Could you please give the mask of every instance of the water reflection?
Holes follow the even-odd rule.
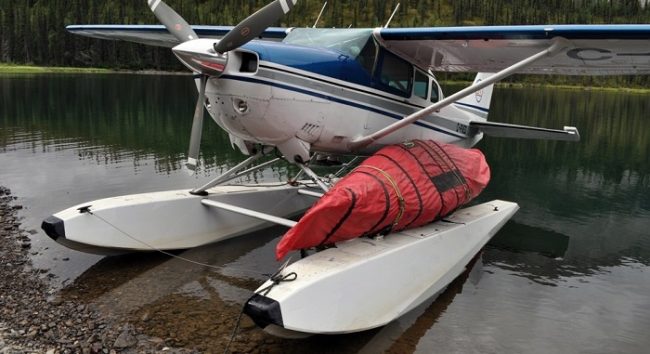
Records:
[[[562,234],[570,240],[560,266],[582,274],[589,274],[601,267],[619,265],[625,257],[630,257],[645,264],[650,264],[650,184],[650,121],[644,113],[650,111],[650,102],[645,95],[620,94],[612,92],[530,90],[499,90],[499,104],[495,104],[491,117],[510,123],[519,123],[552,127],[571,125],[579,127],[582,137],[581,143],[519,141],[487,138],[478,146],[486,153],[492,169],[493,179],[481,199],[500,198],[514,200],[521,204],[521,209],[514,219],[516,223],[508,227],[492,242],[494,246],[512,250],[527,250],[517,246],[517,239],[529,239],[536,230],[546,230],[540,234],[548,241]],[[512,229],[516,224],[531,227],[530,232]]]
[[[37,75],[35,76],[4,77],[0,80],[1,90],[0,121],[3,128],[0,132],[0,151],[11,149],[29,149],[36,154],[71,149],[75,149],[80,159],[93,161],[98,164],[110,164],[132,159],[135,170],[139,164],[150,162],[152,155],[157,172],[166,173],[180,169],[184,152],[188,145],[196,91],[193,81],[190,76],[124,75]],[[240,155],[231,148],[226,134],[214,125],[206,124],[203,146],[204,168],[209,168],[240,159]]]

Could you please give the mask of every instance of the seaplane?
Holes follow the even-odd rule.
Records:
[[[99,253],[186,249],[244,235],[273,224],[294,228],[299,221],[293,220],[329,194],[351,171],[356,163],[384,148],[416,141],[432,141],[470,149],[485,136],[576,141],[581,138],[575,126],[556,129],[499,123],[487,120],[495,83],[515,74],[596,75],[637,75],[650,73],[650,25],[556,25],[390,28],[389,23],[379,28],[317,28],[284,28],[272,27],[299,2],[295,0],[274,0],[235,26],[192,26],[161,0],[148,0],[148,5],[162,25],[71,25],[66,28],[72,34],[110,40],[120,40],[169,48],[193,74],[198,93],[187,161],[189,170],[197,166],[205,110],[229,136],[232,147],[247,156],[242,162],[198,188],[113,197],[80,204],[54,214],[43,222],[42,228],[53,240],[76,250]],[[298,260],[285,264],[245,303],[245,313],[268,332],[283,336],[350,333],[380,327],[396,319],[443,290],[453,280],[518,209],[517,203],[497,200],[460,208],[444,218],[418,227],[369,235],[302,252]],[[279,162],[297,165],[298,175],[287,181],[252,185],[228,184],[237,178]],[[440,72],[476,72],[475,82],[456,93],[445,97],[434,74]],[[312,167],[321,159],[336,162],[343,156],[349,156],[338,172],[319,176]]]

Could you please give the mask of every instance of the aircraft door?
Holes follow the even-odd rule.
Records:
[[[428,106],[430,104],[428,102],[430,86],[430,80],[428,76],[419,70],[416,69],[414,74],[413,89],[411,99],[413,103],[424,106]]]

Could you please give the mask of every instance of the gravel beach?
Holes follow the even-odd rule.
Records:
[[[232,332],[240,307],[233,305],[227,305],[218,300],[205,301],[201,304],[189,303],[181,297],[173,296],[163,299],[152,306],[161,314],[157,316],[151,316],[151,310],[141,310],[125,314],[105,308],[85,299],[93,299],[96,294],[114,286],[115,279],[76,282],[60,291],[49,290],[48,281],[49,271],[32,268],[29,256],[31,241],[23,229],[17,212],[23,208],[8,188],[0,187],[0,318],[0,354],[21,353],[184,353],[223,352]],[[243,318],[240,332],[231,345],[231,352],[281,352],[280,348],[270,348],[278,341],[258,330],[248,318]],[[211,314],[209,318],[219,317],[218,326],[213,326],[200,320],[197,311],[204,314]],[[162,261],[158,257],[158,261],[140,262],[136,267],[145,269]],[[159,333],[161,338],[144,333]],[[165,312],[170,312],[168,318]]]
[[[31,240],[22,229],[17,213],[22,207],[7,188],[0,187],[0,308],[0,353],[102,353],[170,351],[163,340],[136,333],[134,326],[127,323],[120,323],[119,319],[112,318],[80,300],[74,295],[63,297],[59,294],[48,294],[47,271],[32,268],[29,256]],[[173,350],[177,352],[191,352],[186,350]]]

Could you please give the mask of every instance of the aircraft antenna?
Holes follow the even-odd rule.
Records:
[[[316,28],[326,7],[328,3],[329,2],[325,1],[323,6],[312,28]]]
[[[388,28],[390,23],[400,7],[400,3],[397,3],[396,7],[395,8],[387,22],[384,26],[384,28]]]

